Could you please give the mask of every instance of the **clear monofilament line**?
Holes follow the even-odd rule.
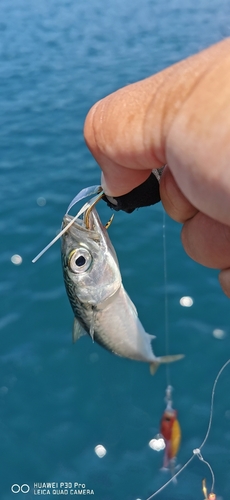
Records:
[[[215,478],[214,473],[212,468],[208,461],[205,460],[202,455],[200,450],[204,445],[208,439],[212,424],[213,411],[214,407],[214,399],[216,388],[217,383],[222,373],[225,369],[230,363],[230,359],[228,359],[219,371],[215,379],[213,386],[211,398],[210,411],[210,416],[207,431],[204,439],[200,447],[193,450],[193,454],[190,458],[174,476],[155,492],[145,500],[150,500],[167,487],[173,480],[175,478],[185,469],[194,458],[196,456],[200,460],[207,465],[210,471],[212,478],[212,483],[211,492],[214,492]]]
[[[80,216],[81,215],[89,208],[90,208],[90,203],[87,202],[81,209],[73,219],[60,231],[56,237],[54,237],[52,241],[44,248],[43,249],[32,261],[32,263],[35,263],[51,246],[59,239]]]
[[[162,491],[179,476],[182,472],[189,464],[194,458],[194,454],[193,456],[191,456],[189,460],[183,465],[181,469],[177,472],[165,483],[159,489],[146,499],[146,500],[150,500],[160,493]]]
[[[213,493],[215,482],[215,478],[213,470],[211,466],[208,461],[206,461],[203,457],[201,453],[200,448],[196,448],[198,449],[194,449],[193,452],[194,456],[197,456],[199,459],[201,461],[207,465],[210,471],[212,479],[212,485],[211,490]]]
[[[164,283],[164,308],[165,330],[165,354],[168,355],[169,353],[169,322],[168,317],[169,319],[168,310],[168,292],[167,287],[168,283],[167,266],[167,257],[166,236],[166,217],[164,209],[163,210],[163,261]],[[167,386],[170,386],[170,371],[169,364],[166,364],[166,376]]]
[[[228,364],[230,364],[230,358],[222,367],[218,373],[216,379],[215,379],[212,391],[211,400],[210,411],[210,415],[209,422],[206,434],[204,439],[200,447],[201,450],[208,438],[211,428],[213,415],[214,401],[215,392],[217,383],[222,373]]]
[[[68,207],[66,214],[67,214],[74,205],[86,197],[91,196],[94,194],[98,195],[92,199],[83,206],[78,213],[65,227],[65,228],[60,231],[57,236],[53,238],[53,239],[32,261],[32,263],[34,263],[53,245],[69,228],[75,221],[81,215],[87,210],[96,202],[101,198],[103,191],[101,187],[102,186],[95,185],[97,186],[93,186],[86,188],[85,188],[78,193],[71,202],[69,206]]]

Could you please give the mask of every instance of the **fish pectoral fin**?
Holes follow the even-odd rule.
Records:
[[[135,316],[138,316],[137,310],[134,304],[131,299],[127,293],[128,292],[125,292],[126,296],[126,298],[127,302]]]
[[[170,363],[175,362],[179,360],[184,358],[184,354],[179,354],[177,355],[168,355],[164,356],[156,357],[156,360],[150,363],[150,371],[151,375],[154,375],[156,371],[160,364],[166,363]]]
[[[90,328],[89,332],[92,340],[94,343],[94,322],[93,319],[90,325]]]
[[[72,339],[73,343],[74,343],[82,336],[87,334],[83,327],[82,327],[80,323],[75,316],[74,320],[72,332]]]

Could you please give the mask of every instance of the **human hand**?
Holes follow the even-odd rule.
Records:
[[[225,293],[230,297],[230,38],[151,77],[121,89],[95,104],[88,114],[85,124],[85,137],[87,145],[103,171],[102,183],[105,193],[112,196],[120,196],[130,191],[148,178],[152,170],[167,163],[160,185],[162,203],[170,216],[177,221],[183,223],[182,242],[186,251],[191,258],[206,266],[221,269],[220,282]]]

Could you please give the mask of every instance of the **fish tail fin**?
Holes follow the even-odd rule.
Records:
[[[156,360],[150,363],[150,371],[151,375],[154,375],[160,364],[166,363],[170,363],[178,361],[184,358],[184,354],[180,354],[176,355],[169,355],[157,357]]]

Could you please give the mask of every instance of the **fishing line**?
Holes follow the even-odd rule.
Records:
[[[101,186],[96,185],[98,186],[93,186],[86,188],[85,188],[78,193],[71,202],[67,209],[66,215],[67,214],[73,206],[78,202],[88,196],[92,196],[93,194],[97,194],[97,195],[84,205],[77,214],[58,234],[32,261],[32,263],[34,263],[53,245],[71,226],[75,221],[78,218],[89,208],[96,203],[99,198],[101,197],[103,192]]]
[[[154,497],[159,493],[165,489],[180,473],[184,470],[193,459],[194,458],[194,454],[184,465],[177,473],[175,473],[173,477],[172,477],[161,487],[149,497],[145,500],[150,500]]]
[[[169,353],[169,324],[168,317],[169,319],[168,310],[168,294],[167,285],[168,281],[167,264],[167,259],[166,238],[166,218],[165,211],[163,208],[163,260],[164,282],[164,305],[165,327],[165,351],[167,356]],[[166,364],[166,376],[167,386],[171,388],[170,381],[170,371],[169,364]]]
[[[176,477],[175,472],[175,466],[177,454],[180,446],[181,436],[181,431],[179,422],[177,416],[177,410],[173,408],[172,394],[173,388],[170,383],[170,369],[168,363],[166,366],[166,387],[164,400],[166,403],[166,407],[162,415],[160,422],[160,435],[164,442],[164,449],[163,468],[170,469],[174,482]],[[168,284],[167,261],[166,227],[166,216],[163,208],[162,234],[163,244],[163,264],[164,286],[164,318],[165,340],[165,349],[166,359],[169,354],[169,321],[168,298]]]
[[[32,263],[35,263],[51,246],[64,234],[79,216],[85,212],[90,206],[91,205],[87,202],[81,209],[73,219],[66,225],[64,229],[61,230],[55,238],[53,238],[51,242],[32,260]]]
[[[222,373],[225,369],[230,363],[230,359],[228,359],[219,371],[215,379],[213,386],[211,397],[210,410],[210,414],[208,426],[206,434],[204,439],[200,447],[193,450],[193,454],[177,473],[166,482],[166,483],[150,496],[145,500],[150,500],[156,496],[156,495],[162,491],[185,469],[194,458],[196,456],[203,462],[207,465],[211,473],[212,478],[212,482],[211,493],[214,489],[215,480],[214,473],[210,465],[203,457],[200,451],[205,444],[209,436],[212,424],[214,405],[214,400],[216,388],[217,383]]]
[[[215,479],[214,473],[212,468],[208,461],[206,461],[203,457],[201,453],[200,448],[196,448],[198,449],[194,449],[193,452],[194,456],[196,455],[200,461],[201,461],[207,465],[210,471],[212,478],[212,484],[211,491],[212,493],[214,489]]]
[[[214,402],[214,398],[216,387],[218,381],[220,376],[224,370],[230,362],[230,358],[222,367],[218,373],[218,374],[214,382],[211,399],[210,413],[210,417],[207,431],[204,439],[200,447],[201,450],[207,440],[211,429],[213,414]]]

